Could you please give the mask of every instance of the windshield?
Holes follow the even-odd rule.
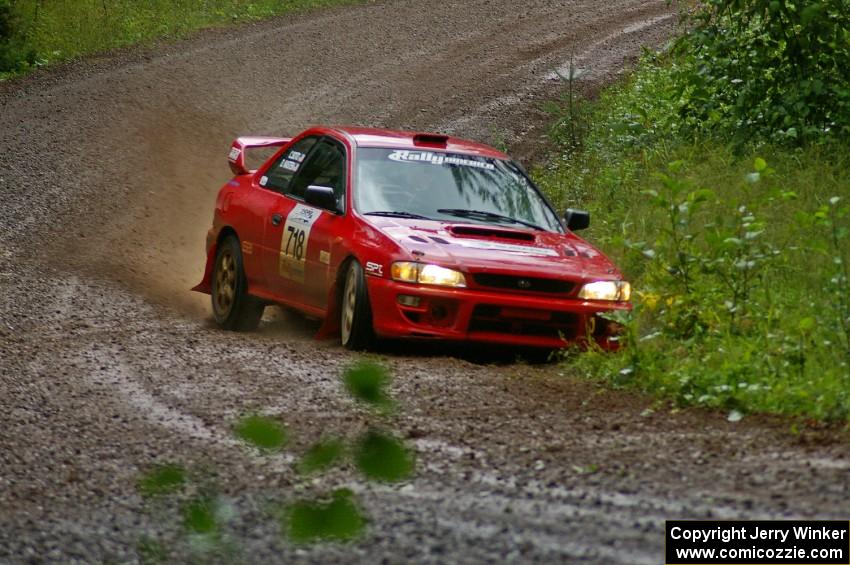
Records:
[[[531,227],[549,231],[561,232],[562,228],[555,214],[535,188],[515,164],[504,160],[474,156],[430,151],[371,148],[363,148],[358,151],[356,190],[354,194],[355,206],[361,214],[391,215],[400,217],[423,218],[447,221],[467,221],[508,225],[519,228]]]

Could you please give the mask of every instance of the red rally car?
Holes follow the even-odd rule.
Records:
[[[605,255],[573,233],[590,225],[587,212],[567,209],[563,221],[520,166],[492,147],[443,135],[345,127],[314,127],[293,138],[242,137],[233,142],[228,159],[235,176],[220,190],[206,244],[207,260],[203,281],[193,290],[211,294],[214,318],[222,328],[240,330],[256,329],[266,304],[280,304],[324,320],[320,335],[340,334],[342,345],[354,349],[365,348],[376,338],[465,340],[551,349],[594,341],[606,348],[617,348],[617,326],[599,314],[630,308],[630,285]],[[246,150],[263,147],[281,148],[256,171],[246,169]]]

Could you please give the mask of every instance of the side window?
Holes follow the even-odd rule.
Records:
[[[292,179],[302,166],[310,150],[316,143],[319,138],[315,136],[311,136],[298,141],[273,163],[265,173],[264,177],[260,179],[260,185],[265,188],[286,194],[290,192],[289,186]]]
[[[318,185],[333,188],[340,210],[344,202],[345,186],[345,154],[343,149],[339,144],[327,139],[322,139],[315,147],[306,162],[292,182],[288,193],[299,198],[303,198],[309,185]]]

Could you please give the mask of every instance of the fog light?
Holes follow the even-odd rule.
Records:
[[[397,297],[397,301],[400,305],[412,307],[418,307],[421,301],[420,297],[407,295],[400,295]]]
[[[435,321],[439,321],[444,319],[448,314],[447,310],[444,306],[438,305],[431,308],[431,316]]]

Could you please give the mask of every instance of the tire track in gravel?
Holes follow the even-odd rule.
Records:
[[[478,364],[431,349],[402,348],[383,352],[396,377],[393,391],[403,407],[393,422],[413,442],[421,462],[416,479],[396,488],[362,484],[343,471],[316,485],[348,484],[360,494],[372,518],[370,535],[350,547],[295,548],[284,543],[263,509],[268,500],[291,494],[297,486],[286,456],[271,461],[251,455],[226,434],[239,414],[257,410],[281,417],[295,433],[294,455],[324,434],[355,434],[369,423],[340,389],[337,373],[352,358],[333,344],[311,341],[315,325],[284,315],[270,316],[256,335],[232,335],[212,329],[205,300],[186,291],[201,274],[203,240],[216,190],[227,179],[226,151],[234,134],[291,134],[312,123],[329,122],[444,130],[492,142],[503,138],[520,156],[534,156],[545,119],[537,105],[561,88],[551,73],[575,55],[577,64],[591,69],[582,87],[588,92],[613,79],[644,45],[659,46],[674,30],[672,11],[663,0],[620,0],[606,4],[584,0],[477,1],[378,2],[200,34],[187,41],[91,59],[0,87],[0,428],[0,561],[129,561],[141,536],[173,532],[180,518],[148,516],[133,486],[140,471],[155,462],[173,461],[214,472],[236,517],[228,528],[250,562],[500,561],[653,562],[661,553],[664,517],[844,517],[850,486],[846,438],[834,430],[808,430],[790,437],[783,421],[752,417],[731,425],[719,415],[696,411],[668,412],[648,398],[603,389],[559,374],[560,368]],[[191,559],[179,549],[172,559]]]

